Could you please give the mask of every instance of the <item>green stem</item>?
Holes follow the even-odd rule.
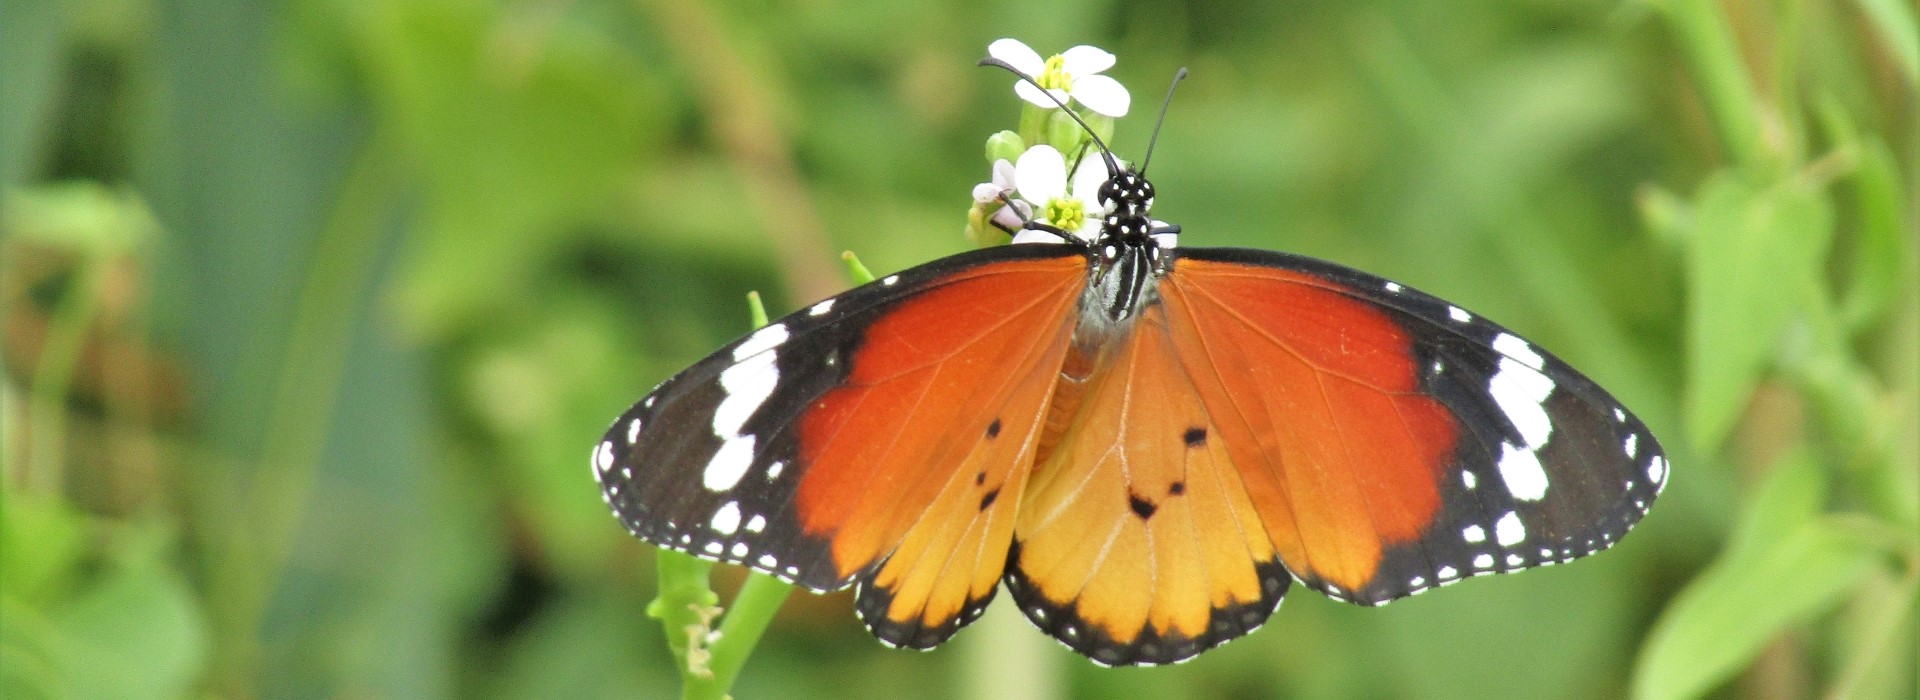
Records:
[[[33,447],[25,482],[28,490],[44,495],[56,494],[62,487],[64,466],[66,403],[72,376],[81,351],[86,332],[97,312],[100,300],[99,289],[104,276],[105,260],[96,255],[88,254],[82,257],[77,271],[61,300],[38,358],[32,388],[30,417],[35,427],[32,434]]]
[[[852,251],[846,251],[841,255],[846,268],[846,274],[856,285],[869,283],[877,279],[864,265]]]
[[[1735,39],[1717,0],[1671,0],[1662,6],[1705,97],[1708,110],[1716,121],[1721,137],[1736,163],[1751,166],[1765,164],[1771,160],[1760,118],[1762,106],[1743,62]]]
[[[219,636],[232,646],[218,651],[216,674],[243,688],[260,651],[258,637],[268,605],[292,551],[324,449],[360,305],[370,287],[394,192],[386,155],[394,149],[378,136],[364,145],[343,180],[336,201],[318,237],[300,286],[266,415],[261,418],[264,440],[241,515],[244,531],[233,532],[216,541],[211,588],[217,591]],[[231,498],[230,490],[215,488],[206,497]],[[207,503],[209,510],[231,507],[224,503]]]
[[[717,596],[709,587],[709,574],[712,564],[681,552],[662,549],[657,553],[656,562],[658,586],[656,597],[647,608],[648,615],[662,621],[669,647],[681,672],[687,695],[691,698],[694,685],[704,678],[710,678],[704,648],[713,617],[719,613]],[[689,652],[699,652],[689,661]]]
[[[684,697],[688,699],[720,700],[732,685],[775,615],[793,590],[792,586],[764,574],[751,573],[727,610],[717,638],[711,644],[711,677],[708,690],[689,685]]]

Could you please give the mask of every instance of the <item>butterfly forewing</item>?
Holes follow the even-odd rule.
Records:
[[[1014,438],[1044,406],[1009,404],[1044,402],[1015,371],[1048,363],[1043,338],[1070,333],[1069,312],[1084,278],[1085,256],[1060,246],[1020,246],[975,251],[902,272],[796,312],[748,335],[660,385],[616,420],[594,452],[594,472],[611,507],[631,532],[650,543],[719,561],[740,563],[815,590],[835,590],[876,569],[921,522],[930,522],[927,544],[978,541],[992,570],[975,578],[998,579],[1006,544],[986,541],[1009,527],[971,527],[932,505],[959,492],[950,489],[963,466],[979,466],[1003,481],[1019,462],[1018,453],[982,448],[989,414],[1005,408]],[[992,591],[973,586],[912,589],[955,609]],[[908,621],[944,608],[922,600],[895,606]],[[905,575],[888,583],[908,586],[928,579]],[[964,434],[956,426],[979,423]]]
[[[1338,599],[1375,605],[1466,577],[1561,562],[1606,548],[1637,521],[1666,482],[1666,461],[1650,432],[1603,390],[1556,358],[1500,327],[1432,296],[1331,263],[1273,252],[1229,249],[1186,249],[1161,287],[1177,352],[1230,449],[1290,571],[1308,585]]]

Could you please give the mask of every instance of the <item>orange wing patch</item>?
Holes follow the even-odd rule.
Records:
[[[1108,356],[1091,358],[1092,377],[1081,396],[1058,398],[1073,413],[1055,445],[1046,446],[1020,508],[1009,588],[1025,613],[1041,628],[1097,662],[1111,665],[1165,663],[1181,660],[1259,627],[1278,604],[1289,582],[1223,441],[1218,440],[1195,388],[1180,373],[1162,310],[1153,306]]]
[[[1160,288],[1176,353],[1211,415],[1280,555],[1294,575],[1335,597],[1350,598],[1373,582],[1384,548],[1416,539],[1442,506],[1439,473],[1449,461],[1457,440],[1455,421],[1444,405],[1420,392],[1409,336],[1381,311],[1345,295],[1327,281],[1290,271],[1183,259]]]
[[[977,614],[992,596],[1003,570],[1013,522],[1057,371],[1072,333],[1069,316],[1083,280],[1084,260],[1071,257],[997,264],[920,293],[869,328],[845,383],[820,398],[800,424],[800,458],[807,470],[796,497],[796,518],[809,534],[830,537],[832,559],[841,576],[862,576],[857,610],[878,638],[897,645],[925,648],[938,644]]]

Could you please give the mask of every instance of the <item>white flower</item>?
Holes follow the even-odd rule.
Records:
[[[1015,169],[1013,164],[1004,159],[999,159],[992,165],[992,176],[990,181],[976,185],[973,190],[973,197],[976,202],[982,204],[991,204],[999,201],[1001,195],[1015,191]]]
[[[1016,230],[1021,228],[1026,218],[1031,217],[1031,207],[1028,202],[1015,199],[1002,201],[1003,196],[1016,192],[1016,167],[1006,159],[999,159],[993,164],[991,182],[977,184],[973,190],[973,197],[980,211],[994,211],[990,221],[1005,229]]]
[[[1038,221],[1069,232],[1089,242],[1097,236],[1105,212],[1097,197],[1100,187],[1108,179],[1108,170],[1102,158],[1095,156],[1084,157],[1072,175],[1071,190],[1069,190],[1066,160],[1058,150],[1048,145],[1037,145],[1023,153],[1014,167],[1014,181],[1020,198],[1031,204]],[[1041,232],[1022,232],[1026,239],[1017,236],[1015,242],[1031,240],[1047,240],[1058,241],[1057,237]],[[1037,233],[1045,238],[1027,235]]]
[[[1080,45],[1043,60],[1037,52],[1016,39],[1004,38],[993,42],[988,48],[989,55],[1028,75],[1064,103],[1071,98],[1097,113],[1116,118],[1126,116],[1130,105],[1130,94],[1117,80],[1099,73],[1113,66],[1116,60],[1113,54],[1093,46]],[[1033,85],[1023,81],[1016,81],[1015,92],[1026,101],[1043,108],[1054,108],[1059,106]]]

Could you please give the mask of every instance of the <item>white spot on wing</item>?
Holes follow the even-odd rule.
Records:
[[[1485,533],[1483,528],[1478,525],[1470,525],[1463,529],[1462,535],[1464,540],[1469,543],[1479,543],[1485,541]]]
[[[1503,547],[1510,547],[1523,541],[1527,535],[1523,524],[1515,511],[1509,511],[1496,522],[1495,528],[1496,540]]]
[[[1476,555],[1472,563],[1474,567],[1479,570],[1487,570],[1492,568],[1494,562],[1492,556],[1486,553]]]
[[[1448,306],[1448,312],[1449,316],[1453,321],[1464,323],[1472,320],[1471,314],[1456,306]]]
[[[1623,447],[1624,454],[1631,459],[1637,456],[1637,433],[1629,433],[1626,438]]]
[[[895,284],[899,281],[899,275],[890,275],[882,280],[882,284],[886,286],[891,286]]]
[[[731,550],[732,557],[743,559],[750,553],[749,545],[745,542],[735,542]]]
[[[1667,464],[1664,457],[1657,455],[1650,460],[1647,470],[1649,478],[1659,487],[1663,487],[1667,477]]]
[[[755,354],[778,347],[789,338],[789,331],[783,323],[774,323],[761,328],[736,347],[731,355],[737,360],[744,359]]]
[[[728,501],[713,516],[710,523],[711,528],[716,532],[722,535],[731,535],[735,533],[740,525],[741,514],[737,501]]]
[[[724,545],[720,542],[716,541],[712,541],[705,544],[704,551],[710,554],[718,555],[723,551]]]
[[[702,483],[708,490],[718,492],[727,491],[735,486],[751,465],[755,440],[754,436],[739,436],[725,441],[708,462],[702,474]]]
[[[1544,369],[1544,358],[1535,351],[1529,343],[1519,337],[1506,333],[1500,333],[1492,343],[1492,347],[1507,357],[1517,360],[1536,370]]]
[[[776,480],[784,468],[784,461],[774,461],[768,468],[766,474],[766,478],[770,481]]]
[[[1442,582],[1447,582],[1457,577],[1458,572],[1453,566],[1441,566],[1436,572],[1437,578]]]
[[[1472,471],[1462,470],[1462,482],[1466,489],[1471,490],[1477,488],[1477,477]]]
[[[1540,371],[1511,358],[1503,358],[1499,363],[1497,373],[1489,380],[1488,392],[1508,419],[1520,433],[1526,446],[1537,448],[1546,444],[1553,426],[1543,404],[1554,389],[1554,382]]]
[[[641,431],[642,425],[642,420],[637,417],[630,421],[627,433],[627,442],[631,444],[636,442]]]
[[[771,395],[778,384],[779,374],[776,367],[777,353],[768,352],[748,357],[723,370],[720,376],[720,383],[725,395],[715,410],[712,425],[714,434],[724,440],[739,435],[744,423]]]
[[[829,312],[835,303],[835,299],[828,299],[818,303],[811,307],[808,312],[810,316],[820,316]]]
[[[753,533],[758,533],[764,530],[766,523],[765,517],[759,514],[755,514],[746,524],[746,531]]]
[[[1543,498],[1548,486],[1548,479],[1534,451],[1525,447],[1517,447],[1508,443],[1502,443],[1503,453],[1497,465],[1502,479],[1511,495],[1520,500],[1537,501]]]
[[[1403,289],[1402,285],[1391,281],[1386,281],[1384,287],[1389,293],[1400,293]]]
[[[612,442],[602,441],[595,450],[593,458],[593,474],[597,482],[602,479],[603,475],[612,465],[614,458]]]

